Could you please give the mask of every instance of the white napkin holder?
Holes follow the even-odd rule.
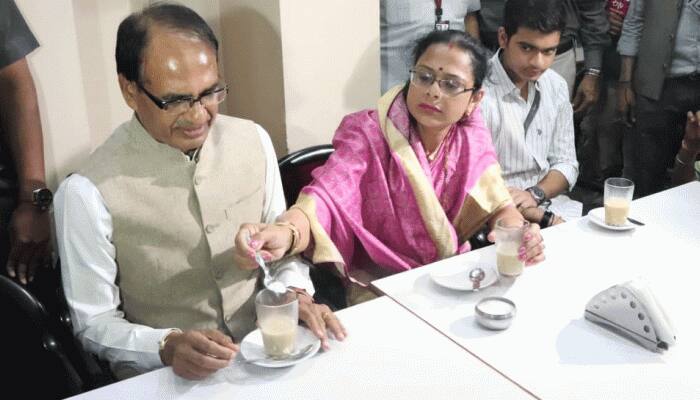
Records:
[[[619,285],[613,286],[599,293],[590,300],[586,306],[584,315],[586,319],[639,344],[650,351],[659,352],[666,350],[676,342],[675,332],[665,312],[647,285],[642,280],[635,280]]]

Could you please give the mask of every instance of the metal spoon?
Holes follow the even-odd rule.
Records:
[[[260,266],[264,273],[263,283],[265,287],[273,292],[278,295],[284,294],[287,290],[284,284],[276,279],[272,277],[270,271],[263,258],[259,251],[255,251],[255,259],[258,265]],[[250,235],[248,232],[246,236],[246,240],[250,245],[251,239]]]
[[[476,292],[480,287],[481,282],[485,277],[485,272],[482,268],[478,267],[471,269],[469,273],[469,278],[472,282],[473,284],[473,288]]]
[[[295,361],[302,358],[308,354],[312,349],[314,345],[310,344],[294,352],[287,355],[277,356],[269,356],[252,359],[246,359],[244,363],[253,363],[263,361]]]
[[[643,226],[646,225],[642,222],[638,220],[628,217],[627,216],[627,220],[630,222],[639,226]]]

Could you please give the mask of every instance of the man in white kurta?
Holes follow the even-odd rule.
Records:
[[[89,158],[81,168],[62,183],[56,195],[55,214],[64,289],[74,323],[74,331],[85,348],[109,362],[116,377],[124,378],[166,365],[172,366],[175,373],[189,379],[201,379],[228,365],[238,350],[238,344],[255,326],[254,297],[260,287],[259,270],[241,267],[234,255],[234,236],[242,222],[252,220],[270,223],[286,208],[275,156],[268,134],[254,122],[217,114],[218,105],[225,97],[228,89],[219,77],[217,62],[218,42],[206,23],[194,11],[178,5],[156,4],[125,19],[119,27],[116,53],[120,87],[127,105],[135,111],[132,119],[119,127]],[[278,279],[298,293],[300,318],[326,343],[325,326],[342,340],[342,331],[334,328],[328,307],[312,303],[313,290],[306,265],[297,260],[284,262],[275,270]]]

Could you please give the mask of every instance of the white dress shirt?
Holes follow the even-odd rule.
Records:
[[[74,331],[85,349],[112,363],[125,363],[142,372],[164,365],[159,356],[159,342],[172,329],[155,329],[147,326],[130,323],[119,309],[120,295],[116,280],[118,271],[115,259],[115,248],[112,242],[112,221],[111,216],[100,193],[93,183],[81,175],[73,174],[60,185],[54,200],[54,210],[63,283],[74,326]],[[265,180],[265,198],[260,222],[272,223],[286,208],[282,185],[275,152],[267,132],[256,124],[267,162]],[[307,265],[297,258],[277,264],[274,269],[277,278],[286,285],[305,289],[310,294],[314,293]]]
[[[486,94],[482,102],[482,110],[485,122],[491,131],[494,144],[507,186],[523,190],[537,184],[552,170],[560,171],[569,183],[569,189],[573,188],[578,176],[578,163],[576,159],[572,106],[569,101],[567,84],[558,74],[550,69],[546,70],[537,81],[528,83],[528,100],[522,99],[519,90],[508,76],[499,58],[500,50],[489,60],[490,72],[484,83]],[[524,123],[533,104],[536,91],[540,93],[539,107],[527,131],[524,133]],[[567,210],[568,217],[574,216]]]

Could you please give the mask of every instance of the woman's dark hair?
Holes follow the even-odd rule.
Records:
[[[504,27],[506,34],[510,37],[516,33],[519,27],[523,27],[546,34],[554,32],[562,32],[566,25],[564,1],[560,0],[508,0],[505,5],[504,10]]]
[[[141,82],[141,67],[144,50],[148,44],[149,28],[155,25],[165,27],[193,35],[212,47],[218,56],[218,42],[213,32],[206,22],[194,11],[181,5],[165,3],[156,3],[138,12],[134,13],[121,22],[118,29],[115,55],[118,73],[124,76],[128,81]]]
[[[476,40],[464,32],[459,30],[450,30],[440,31],[434,30],[417,41],[413,50],[413,64],[415,65],[419,59],[430,46],[437,44],[453,45],[463,50],[470,56],[474,81],[474,86],[477,90],[481,88],[483,81],[487,75],[488,63],[488,56],[484,47]]]

